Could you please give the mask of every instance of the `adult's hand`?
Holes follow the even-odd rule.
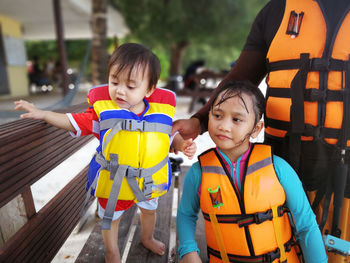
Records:
[[[200,123],[199,119],[195,118],[191,118],[189,119],[181,119],[177,120],[173,123],[172,132],[170,133],[174,134],[177,130],[185,140],[191,138],[194,140],[200,133],[201,132]]]

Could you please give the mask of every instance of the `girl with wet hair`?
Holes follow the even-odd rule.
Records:
[[[263,128],[262,116],[264,112],[265,104],[264,96],[257,87],[247,82],[226,82],[212,97],[209,115],[208,132],[216,147],[203,152],[188,171],[185,177],[182,195],[177,215],[177,229],[179,240],[178,251],[182,262],[201,262],[195,236],[197,214],[201,210],[204,218],[208,256],[210,262],[271,262],[278,258],[280,262],[300,262],[301,250],[306,262],[327,262],[327,258],[319,229],[314,215],[297,174],[285,160],[272,154],[271,146],[258,143],[251,143],[250,138],[255,139]],[[296,228],[292,228],[290,218],[294,219]]]

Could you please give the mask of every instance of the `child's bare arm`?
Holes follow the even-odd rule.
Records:
[[[175,136],[172,143],[171,148],[173,148],[175,153],[176,153],[179,151],[183,152],[189,159],[192,159],[195,153],[197,148],[195,143],[192,138],[185,140],[184,140],[182,136],[179,133],[175,135]]]
[[[24,100],[14,101],[15,106],[15,110],[24,110],[28,112],[23,114],[19,117],[24,118],[26,118],[42,120],[58,128],[64,129],[70,131],[75,131],[75,129],[70,122],[66,114],[58,113],[50,111],[41,110],[36,107],[35,105]]]
[[[197,252],[195,251],[196,252],[191,252],[187,254],[186,253],[180,261],[180,263],[200,263],[202,262]]]

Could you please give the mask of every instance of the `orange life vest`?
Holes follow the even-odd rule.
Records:
[[[259,144],[254,144],[247,162],[246,174],[243,178],[241,196],[237,191],[229,174],[221,164],[216,149],[211,149],[199,156],[202,173],[202,178],[200,202],[200,206],[204,216],[205,222],[206,239],[211,262],[276,262],[288,260],[288,262],[299,262],[291,227],[286,207],[284,205],[286,200],[285,193],[274,170],[270,146]]]
[[[269,48],[267,56],[267,68],[269,73],[267,79],[267,101],[265,121],[266,127],[265,131],[267,136],[278,137],[283,137],[288,133],[294,133],[299,134],[301,140],[308,141],[320,139],[331,145],[339,145],[343,150],[350,146],[350,64],[349,60],[350,48],[350,12],[345,13],[340,19],[340,24],[333,36],[327,34],[327,26],[321,9],[317,2],[312,0],[287,0],[283,19],[277,32]]]

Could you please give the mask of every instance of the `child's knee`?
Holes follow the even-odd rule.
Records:
[[[151,216],[156,214],[156,210],[150,210],[139,207],[140,210],[143,215],[147,215]]]

